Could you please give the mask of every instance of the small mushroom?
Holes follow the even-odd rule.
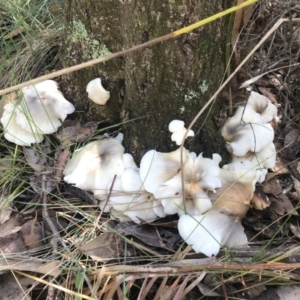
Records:
[[[187,130],[184,126],[184,122],[180,120],[174,120],[169,123],[169,130],[172,134],[171,136],[171,140],[175,142],[178,146],[182,144],[184,136]],[[189,130],[187,137],[194,136],[194,134],[193,130]]]
[[[108,100],[110,97],[110,92],[105,90],[102,85],[101,83],[101,79],[100,78],[96,78],[89,82],[87,86],[86,91],[88,93],[88,97],[94,102],[101,105],[105,105]]]

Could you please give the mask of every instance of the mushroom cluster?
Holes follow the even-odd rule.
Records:
[[[226,148],[232,155],[232,161],[251,161],[257,171],[258,181],[260,182],[264,181],[268,168],[271,168],[275,165],[276,155],[275,147],[273,142],[274,134],[273,124],[277,122],[277,107],[266,97],[257,93],[252,91],[245,106],[238,107],[234,116],[228,119],[225,125],[222,129],[221,133],[226,142]]]
[[[82,189],[91,191],[100,202],[100,208],[121,220],[132,220],[137,223],[150,222],[160,217],[175,214],[179,215],[178,229],[181,236],[197,252],[201,252],[208,256],[216,255],[219,251],[221,246],[233,247],[246,244],[247,240],[241,221],[247,212],[255,189],[256,182],[263,180],[268,168],[273,167],[275,163],[274,131],[270,122],[277,119],[277,109],[267,98],[256,93],[252,92],[246,106],[238,108],[234,116],[227,121],[222,131],[228,151],[232,154],[232,162],[220,168],[221,158],[219,154],[213,154],[212,159],[204,158],[202,154],[197,155],[183,147],[168,153],[162,153],[155,150],[148,151],[142,158],[139,170],[131,154],[125,153],[122,144],[122,136],[95,141],[76,151],[73,157],[69,162],[64,172],[64,180]],[[171,139],[178,145],[182,144],[184,136],[195,136],[193,131],[186,133],[183,121],[173,120],[169,125],[169,130],[172,134]]]
[[[16,99],[8,102],[3,109],[3,114],[1,120],[5,132],[4,136],[9,141],[19,145],[28,145],[41,142],[44,138],[44,134],[48,134],[56,132],[62,121],[66,119],[67,115],[74,112],[75,108],[71,103],[67,101],[59,90],[56,82],[52,80],[47,80],[40,83],[23,88],[20,92],[20,96]]]

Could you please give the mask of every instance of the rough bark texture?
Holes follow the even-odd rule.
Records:
[[[225,67],[225,43],[228,19],[224,18],[183,36],[96,66],[70,75],[64,79],[68,84],[68,98],[74,101],[84,120],[109,120],[109,124],[131,119],[142,118],[122,125],[125,136],[124,143],[127,152],[131,152],[138,161],[147,150],[155,148],[162,152],[173,150],[177,147],[170,139],[168,128],[169,122],[174,119],[184,120],[187,125],[220,85]],[[105,53],[107,49],[111,52],[122,50],[174,31],[229,7],[235,1],[203,0],[101,0],[66,0],[66,25],[64,50],[60,57],[65,67],[82,62]],[[223,149],[223,142],[212,120],[212,116],[220,109],[215,104],[211,111],[201,118],[193,129],[196,134],[195,138],[187,142],[188,148],[198,153],[203,151],[206,156]],[[105,87],[111,91],[111,97],[106,106],[101,107],[88,100],[85,90],[87,83],[95,77],[102,77]]]

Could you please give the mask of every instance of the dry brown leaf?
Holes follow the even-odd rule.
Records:
[[[27,249],[33,249],[38,248],[43,246],[43,234],[41,224],[37,223],[36,219],[31,219],[33,220],[30,220],[24,224],[23,225],[21,229],[22,236],[24,240],[25,245],[29,248]]]
[[[287,213],[291,213],[294,215],[298,215],[298,214],[295,210],[291,202],[287,196],[284,194],[282,193],[277,196],[278,197],[272,196],[269,197],[271,202],[270,208],[274,210],[277,214],[282,215],[286,214]]]
[[[47,160],[47,155],[50,151],[50,143],[46,141],[45,145],[41,145],[37,146],[40,148],[28,147],[23,147],[23,152],[27,162],[33,170],[34,170],[39,173],[45,171],[49,171],[49,168]]]
[[[122,257],[124,253],[124,240],[120,236],[113,232],[106,232],[92,240],[86,243],[81,249],[85,254],[91,256],[94,260],[100,261]]]
[[[0,238],[3,238],[8,236],[11,234],[18,232],[21,228],[21,224],[19,216],[14,216],[16,217],[12,218],[8,221],[1,225],[0,226]]]
[[[25,252],[29,249],[27,249],[21,236],[20,233],[14,233],[4,238],[0,238],[0,249],[2,253],[7,253],[5,254],[12,253],[18,253]]]
[[[16,274],[5,274],[0,277],[0,299],[11,300],[22,299],[26,300],[30,300],[31,298],[27,292],[26,291],[34,284],[34,280],[26,277],[22,277]]]
[[[296,237],[300,238],[300,228],[297,226],[290,224],[290,226],[289,226],[291,230]]]
[[[29,257],[19,256],[21,257],[7,258],[4,256],[0,256],[0,274],[2,270],[3,271],[12,270],[27,271],[36,272],[41,274],[48,275],[55,277],[59,275],[60,273],[59,267],[61,262],[57,261],[53,261],[49,263],[47,260],[39,259],[40,258]]]
[[[291,147],[297,144],[300,140],[300,130],[298,129],[294,129],[290,131],[285,137],[284,143],[284,147]]]
[[[54,177],[55,179],[61,178],[62,175],[66,165],[71,155],[69,149],[61,150],[60,149],[55,152],[55,157],[54,170],[55,168]]]
[[[262,187],[262,191],[267,194],[272,194],[276,196],[280,194],[282,191],[282,187],[279,180],[275,177],[274,177],[269,180],[263,183]]]
[[[98,126],[100,122],[94,122],[89,122],[81,126],[80,123],[66,127],[62,128],[58,134],[57,133],[57,137],[61,142],[62,146],[66,146],[71,144],[75,142],[83,142],[87,140],[97,129]]]

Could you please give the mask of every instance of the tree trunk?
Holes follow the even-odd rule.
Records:
[[[64,91],[70,100],[73,100],[78,111],[82,111],[83,120],[108,120],[109,125],[128,120],[134,120],[123,125],[125,151],[134,155],[137,162],[148,149],[156,149],[162,152],[173,150],[177,147],[170,139],[168,124],[172,119],[181,119],[188,125],[221,83],[225,68],[225,46],[228,18],[223,18],[182,36],[95,66],[69,75],[64,80],[68,87]],[[212,15],[229,7],[235,1],[203,0],[101,0],[66,0],[66,17],[65,43],[61,56],[62,66],[70,66],[112,52],[116,52],[164,35]],[[198,153],[203,151],[206,156],[216,152],[220,153],[223,143],[212,118],[220,109],[215,104],[211,111],[201,118],[194,127],[195,137],[186,143],[189,149]],[[104,87],[111,91],[111,97],[105,106],[98,106],[88,99],[85,91],[88,81],[100,76],[104,83]]]

